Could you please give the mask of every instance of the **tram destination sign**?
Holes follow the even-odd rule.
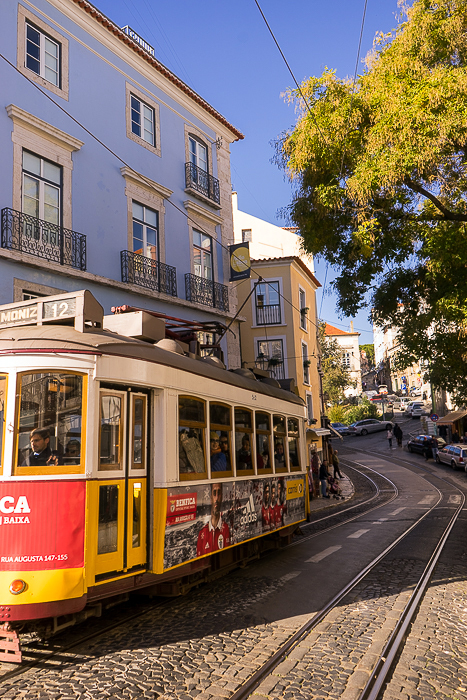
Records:
[[[54,322],[66,321],[69,319],[74,319],[77,314],[77,299],[82,293],[75,295],[61,295],[56,297],[40,298],[35,303],[27,302],[21,302],[0,306],[0,329],[25,325],[40,325],[45,322]]]

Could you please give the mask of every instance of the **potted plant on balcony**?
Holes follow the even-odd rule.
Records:
[[[311,364],[311,360],[307,359],[303,361],[303,364],[304,368],[309,368]]]
[[[281,364],[282,362],[283,361],[279,358],[273,357],[269,359],[268,363],[268,367],[275,367]]]

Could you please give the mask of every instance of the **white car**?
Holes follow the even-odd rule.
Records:
[[[381,431],[387,429],[393,428],[394,424],[389,421],[383,421],[376,419],[364,419],[354,423],[349,426],[349,430],[351,435],[366,435],[370,433]]]
[[[414,418],[418,418],[422,416],[424,412],[424,404],[419,402],[415,402],[412,404],[411,413],[411,417]]]

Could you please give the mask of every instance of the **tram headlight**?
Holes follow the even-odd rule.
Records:
[[[25,591],[27,586],[26,582],[20,579],[15,579],[17,580],[12,581],[9,587],[10,592],[14,595],[18,595]]]

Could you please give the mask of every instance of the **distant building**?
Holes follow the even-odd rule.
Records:
[[[355,384],[355,388],[350,387],[344,391],[345,396],[359,396],[362,392],[361,365],[361,361],[359,345],[359,339],[360,333],[352,331],[350,332],[344,331],[326,323],[325,331],[325,335],[329,338],[336,341],[342,350],[342,362],[349,370],[351,379]]]
[[[313,255],[306,254],[301,250],[302,240],[297,228],[283,227],[275,225],[239,210],[237,192],[232,192],[232,207],[234,227],[234,243],[249,242],[250,258],[257,260],[294,256],[299,258],[310,270],[314,275]]]
[[[0,254],[0,303],[88,288],[109,313],[111,306],[129,305],[201,322],[229,323],[237,309],[235,289],[229,282],[229,257],[226,247],[233,241],[230,167],[230,144],[244,136],[229,122],[158,60],[151,46],[128,27],[120,28],[86,0],[2,0],[2,52],[16,69],[1,61],[2,107],[0,111],[1,188],[2,228]],[[221,344],[231,368],[240,365],[238,334],[227,333]],[[200,341],[208,343],[207,334],[200,330]]]
[[[322,394],[321,389],[315,293],[320,284],[309,268],[297,256],[252,260],[252,269],[262,277],[263,281],[257,284],[257,274],[237,287],[239,306],[244,302],[254,288],[253,293],[242,310],[242,315],[246,317],[246,322],[241,325],[242,364],[245,368],[268,370],[271,376],[286,385],[293,379],[299,395],[306,401],[309,422],[312,427],[312,439],[319,441],[318,450],[322,447],[322,435],[329,433],[321,424],[322,410]]]

